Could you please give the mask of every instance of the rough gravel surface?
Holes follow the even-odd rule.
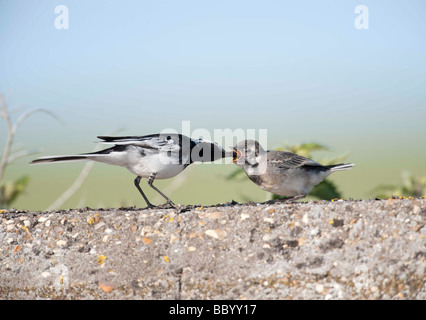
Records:
[[[313,201],[302,203],[236,204],[232,203],[209,207],[185,206],[178,209],[137,209],[133,208],[64,210],[53,212],[34,212],[13,210],[0,210],[0,299],[419,299],[426,300],[426,199],[402,199],[349,201]]]

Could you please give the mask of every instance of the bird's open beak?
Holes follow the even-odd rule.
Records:
[[[241,153],[234,147],[233,149],[232,147],[233,153],[233,160],[229,163],[233,163],[236,164],[238,159],[241,155]]]

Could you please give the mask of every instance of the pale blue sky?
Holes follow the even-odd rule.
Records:
[[[1,0],[0,5],[0,90],[5,96],[10,108],[47,108],[63,119],[67,126],[61,125],[44,115],[37,115],[23,125],[16,141],[30,147],[41,147],[53,152],[62,152],[69,146],[73,152],[86,152],[97,135],[123,129],[120,134],[149,134],[167,128],[179,129],[183,120],[190,120],[192,128],[267,128],[272,148],[281,142],[319,141],[342,151],[363,152],[379,143],[395,144],[401,151],[418,153],[412,146],[426,147],[426,1],[421,1],[228,1],[53,1]],[[355,7],[361,3],[369,8],[369,30],[358,30],[354,27]],[[66,5],[69,10],[69,30],[57,30],[54,26],[56,5]]]
[[[385,0],[260,1],[236,0],[174,1],[24,0],[0,0],[0,91],[5,97],[14,119],[25,110],[44,107],[60,117],[65,126],[42,114],[36,114],[23,123],[15,139],[14,148],[42,149],[38,156],[91,152],[97,135],[116,133],[123,135],[142,135],[159,132],[166,128],[180,129],[182,121],[191,120],[191,129],[268,129],[268,147],[314,141],[327,145],[333,152],[316,155],[317,159],[350,153],[345,161],[357,163],[354,169],[331,177],[347,197],[372,197],[371,190],[380,184],[399,183],[401,171],[405,169],[418,176],[426,176],[426,0],[393,1]],[[65,164],[54,166],[27,166],[33,155],[17,162],[8,168],[6,179],[16,179],[25,174],[32,176],[30,186],[18,207],[44,209],[63,192],[82,168],[82,164]],[[133,177],[121,169],[96,165],[80,195],[66,205],[75,205],[87,196],[89,206],[117,205],[118,201],[133,205],[143,205],[132,183]],[[172,198],[185,203],[225,202],[246,193],[249,184],[227,183],[220,175],[222,167],[218,166],[214,176],[191,175],[182,194],[185,198]],[[202,194],[204,179],[225,192],[223,198],[192,196],[187,193],[195,187]],[[69,10],[69,30],[56,30],[54,8],[65,4]],[[357,5],[366,5],[369,10],[369,30],[359,30],[354,27]],[[5,123],[0,118],[0,151],[5,143]],[[104,191],[97,190],[98,184]]]

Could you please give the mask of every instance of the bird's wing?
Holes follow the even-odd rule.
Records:
[[[189,138],[186,137],[180,134],[151,134],[153,135],[139,136],[124,136],[116,137],[102,136],[98,136],[99,139],[104,140],[100,142],[105,144],[124,145],[132,145],[144,148],[151,149],[155,149],[165,151],[179,151],[182,147],[185,139],[189,144]]]
[[[267,161],[268,165],[276,166],[276,167],[288,169],[301,167],[306,166],[317,166],[322,167],[322,165],[315,161],[310,159],[290,152],[280,151],[267,151]]]

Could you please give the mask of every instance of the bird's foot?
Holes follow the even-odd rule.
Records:
[[[174,204],[171,200],[168,200],[168,201],[161,205],[157,206],[159,208],[166,209],[175,208],[175,210],[178,206]]]
[[[302,199],[306,197],[306,195],[299,195],[291,197],[289,197],[282,200],[285,202],[292,202]]]
[[[148,206],[144,209],[153,209],[157,207],[157,206],[154,205],[148,202],[147,205]]]
[[[171,201],[170,200],[166,202],[165,205],[168,206],[169,206],[176,209],[178,206]]]
[[[287,203],[296,201],[302,199],[306,197],[306,195],[299,195],[290,197],[284,198],[282,198],[272,199],[265,202],[262,204],[268,204],[283,203]]]

